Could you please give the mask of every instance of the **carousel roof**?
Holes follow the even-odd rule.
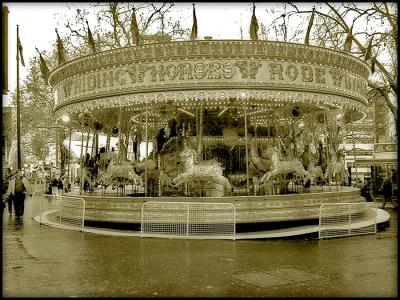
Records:
[[[295,108],[303,114],[342,109],[349,120],[356,120],[363,117],[367,101],[367,79],[370,73],[368,65],[361,60],[345,53],[330,49],[300,44],[268,41],[208,40],[204,41],[187,41],[160,43],[121,48],[92,54],[67,62],[51,72],[49,82],[54,88],[56,99],[55,113],[60,115],[68,114],[78,118],[83,114],[110,128],[122,120],[138,124],[148,121],[156,127],[162,127],[171,119],[182,113],[194,116],[198,109],[215,110],[222,114],[228,109],[238,109],[241,116],[248,114],[250,123],[263,124],[269,119],[279,120],[288,118]]]

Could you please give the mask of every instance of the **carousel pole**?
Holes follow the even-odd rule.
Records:
[[[154,162],[156,158],[155,154],[156,150],[155,144],[156,145],[157,145],[156,134],[156,123],[154,119],[153,128],[154,137],[153,139],[153,143],[152,154]]]
[[[326,154],[327,152],[326,158],[328,167],[326,168],[329,170],[329,174],[328,183],[329,191],[331,191],[331,183],[332,175],[330,160],[330,154],[328,142],[328,130],[327,123],[326,108],[324,111],[325,135],[326,133]]]
[[[83,189],[83,141],[84,139],[83,134],[84,130],[83,125],[83,112],[81,115],[81,143],[80,160],[80,186],[79,193],[81,196]]]
[[[161,176],[159,176],[158,181],[158,196],[161,197],[162,195],[162,183],[163,183],[161,179]],[[162,171],[161,170],[161,158],[160,154],[158,154],[157,165],[159,172],[160,175]]]
[[[85,154],[83,167],[85,168],[85,178],[86,176],[86,164],[85,166],[86,158],[86,154],[90,153],[89,152],[88,150],[90,137],[90,126],[87,130],[87,136],[86,141]],[[89,160],[88,163],[89,165]],[[91,175],[90,176],[91,178]]]
[[[106,149],[106,152],[108,152],[110,148],[110,134],[108,130],[107,129],[106,143],[106,147],[105,145]]]
[[[86,145],[85,150],[85,156],[88,152],[89,143],[90,137],[90,127],[87,131]]]
[[[147,196],[147,178],[148,174],[147,165],[148,147],[148,108],[146,104],[145,119],[145,135],[146,143],[145,160],[145,175],[144,190],[144,194],[146,198]]]
[[[91,152],[91,156],[93,159],[95,150],[96,136],[96,131],[94,131],[93,134],[92,143]]]
[[[247,195],[250,195],[250,191],[249,174],[248,155],[248,140],[247,123],[247,107],[245,106],[245,143],[246,150],[245,148],[246,164],[246,185]]]
[[[183,144],[185,149],[187,145],[186,142],[186,137],[185,124],[186,123],[182,122],[182,130]],[[187,196],[189,192],[188,187],[188,182],[185,182],[184,185],[184,190],[185,196]]]
[[[245,127],[245,150],[246,168],[246,186],[247,194],[249,197],[250,193],[250,189],[249,174],[248,153],[248,135],[247,112],[247,103],[244,103],[244,107]],[[244,92],[243,93],[244,95]]]
[[[55,157],[56,155],[55,163],[55,167],[58,168],[58,163],[59,159],[58,161],[59,151],[59,135],[57,123],[56,121],[56,129],[55,127],[56,135],[56,144],[55,142],[56,148],[56,152]]]
[[[117,161],[119,162],[121,161],[120,152],[122,139],[121,138],[121,125],[122,111],[122,107],[119,108],[118,119],[118,126],[117,124],[118,130],[118,157]]]
[[[203,145],[202,141],[203,131],[203,109],[202,102],[200,102],[199,119],[199,142],[198,149],[199,157],[199,161],[202,161],[203,159]]]
[[[71,158],[71,144],[72,132],[72,128],[70,124],[69,129],[69,137],[68,154],[68,165],[67,169],[68,179],[69,183],[71,180],[70,170]]]
[[[196,130],[197,144],[197,150],[199,154],[200,148],[200,121],[199,123],[200,115],[200,107],[197,107],[196,105],[195,116],[195,126]]]
[[[355,126],[353,120],[353,112],[352,110],[350,117],[351,118],[350,120],[352,127],[352,136],[353,148],[354,160],[354,164],[356,179],[356,188],[358,185],[358,173],[356,161],[356,153],[355,136]],[[351,186],[351,183],[350,184]]]

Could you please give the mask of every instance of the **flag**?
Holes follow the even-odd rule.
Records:
[[[258,27],[257,19],[255,15],[255,6],[253,3],[253,14],[251,19],[250,30],[250,38],[253,40],[258,40],[258,31],[259,25]]]
[[[88,23],[88,21],[86,21],[88,29],[88,42],[90,47],[92,51],[92,52],[96,52],[96,48],[94,39]]]
[[[132,34],[132,42],[136,44],[137,45],[139,45],[140,41],[140,38],[138,26],[135,13],[135,9],[133,6],[132,10],[131,25],[130,29]]]
[[[347,36],[343,47],[344,47],[344,51],[349,52],[351,51],[352,39],[352,32],[353,26],[352,24],[351,28],[350,28]]]
[[[309,21],[309,22],[305,38],[305,44],[309,45],[309,38],[312,26],[313,26],[315,12],[315,8],[314,7]]]
[[[193,4],[193,23],[191,32],[191,36],[190,39],[192,40],[196,40],[198,36],[197,20],[195,10],[195,4]]]
[[[40,68],[42,77],[46,84],[47,86],[48,82],[49,74],[50,72],[47,66],[46,62],[37,48],[35,47],[38,53],[39,53],[40,59]]]
[[[18,35],[17,40],[17,44],[18,50],[21,60],[22,67],[23,66],[25,67],[24,59],[23,54],[23,49],[22,44]]]
[[[60,65],[64,63],[65,63],[65,51],[62,40],[61,39],[58,33],[57,29],[56,28],[57,40],[57,46],[58,60],[58,64]]]
[[[371,58],[372,42],[372,36],[371,39],[370,39],[367,47],[365,56],[364,60],[366,61],[370,59]]]

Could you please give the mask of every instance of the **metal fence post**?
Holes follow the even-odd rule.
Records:
[[[348,233],[350,236],[351,232],[351,216],[352,208],[352,204],[349,204],[349,226]]]
[[[142,205],[141,212],[141,231],[140,236],[142,239],[143,235],[144,219],[144,207],[146,203],[145,201]]]
[[[62,198],[60,198],[59,203],[59,221],[61,225],[62,222]]]
[[[83,203],[83,207],[82,218],[82,231],[84,228],[85,213],[86,204],[85,206],[85,201],[86,200],[82,199]]]
[[[236,209],[234,205],[232,203],[233,207],[233,239],[236,240]]]
[[[44,195],[43,197],[40,197],[39,200],[39,208],[40,212],[39,217],[39,224],[41,225],[42,208],[43,203],[42,203],[44,199]]]
[[[322,219],[322,209],[324,205],[325,204],[321,204],[319,210],[319,225],[318,238],[321,239],[321,235]]]

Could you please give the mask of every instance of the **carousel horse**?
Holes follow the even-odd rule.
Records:
[[[272,163],[270,159],[267,159],[260,157],[256,146],[253,139],[252,140],[251,135],[249,135],[250,157],[251,161],[257,170],[265,172],[267,172],[271,170],[271,165]]]
[[[84,167],[82,171],[82,176],[84,184],[84,190],[92,190],[92,172],[88,169]],[[87,186],[86,184],[87,182]]]
[[[128,164],[115,164],[112,160],[105,171],[100,171],[97,181],[103,185],[108,185],[112,184],[116,180],[129,181],[134,182],[135,185],[139,184],[140,186],[142,183],[142,178],[134,172],[132,165]]]
[[[319,158],[318,159],[317,166],[320,166],[324,174],[325,174],[328,166],[327,161],[326,149],[323,146],[321,142],[320,142],[318,146],[318,154]]]
[[[348,171],[347,171],[340,155],[341,154],[337,154],[334,153],[331,155],[331,159],[328,165],[325,175],[326,178],[329,178],[331,175],[331,178],[335,180],[336,186],[339,182],[341,186],[343,182],[343,181],[348,180],[349,176]]]
[[[109,152],[111,151],[107,152],[100,153],[99,164],[99,169],[101,170],[105,170],[111,160],[113,156],[113,152]]]
[[[119,163],[116,154],[112,152],[107,152],[99,159],[105,159],[100,164],[104,166],[106,160],[110,160],[108,166],[106,170],[101,170],[97,180],[100,184],[105,185],[109,185],[117,180],[122,181],[128,181],[133,182],[136,186],[137,184],[142,185],[142,179],[134,170],[134,168],[131,163],[127,158],[127,151],[125,146],[121,141],[119,144]]]
[[[186,148],[180,153],[179,158],[183,164],[184,172],[180,174],[173,179],[173,184],[178,185],[188,182],[194,178],[198,179],[211,177],[214,182],[219,184],[225,187],[230,192],[232,188],[228,179],[223,176],[223,169],[220,163],[215,160],[211,160],[205,161],[199,163],[195,163],[195,159],[197,158],[197,153],[194,149]]]
[[[299,159],[295,158],[290,160],[280,160],[279,155],[280,157],[280,150],[276,147],[272,147],[272,151],[273,153],[271,157],[272,164],[271,165],[271,170],[263,175],[260,181],[263,182],[268,182],[271,177],[282,174],[287,174],[292,173],[304,177],[309,178],[309,172],[306,171],[303,166]]]
[[[153,159],[145,159],[142,161],[134,162],[133,164],[135,172],[138,174],[144,174],[144,172],[146,168],[146,162],[147,164],[147,169],[148,171],[152,171],[156,169],[156,163]],[[147,160],[147,162],[145,161]]]
[[[312,183],[317,183],[318,179],[323,183],[326,180],[323,172],[321,166],[315,166],[314,162],[311,160],[310,159],[307,170],[308,171],[310,175],[310,179],[312,180]]]

